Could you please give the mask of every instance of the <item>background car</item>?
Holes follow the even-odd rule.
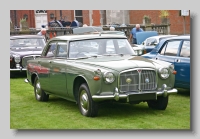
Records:
[[[154,36],[146,38],[146,40],[144,41],[139,45],[136,44],[136,46],[141,47],[142,50],[143,48],[143,54],[149,53],[160,41],[160,40],[165,38],[177,36],[178,35],[157,35],[159,36]]]
[[[150,108],[161,110],[165,110],[168,104],[168,98],[170,94],[177,93],[177,89],[173,88],[175,79],[174,78],[175,72],[171,63],[162,61],[150,60],[144,58],[136,55],[130,45],[126,36],[113,34],[90,34],[86,35],[68,35],[55,37],[49,40],[42,52],[41,57],[36,59],[27,61],[27,78],[24,80],[34,87],[35,98],[39,101],[48,101],[50,95],[54,95],[77,103],[81,114],[85,116],[92,117],[97,116],[99,103],[107,101],[113,101],[121,103],[139,104],[141,102],[146,102]]]
[[[161,60],[169,62],[173,64],[177,73],[175,76],[175,87],[177,88],[181,88],[190,89],[190,35],[179,35],[181,36],[172,37],[164,39],[162,39],[158,45],[150,52],[141,56],[150,59]]]
[[[46,44],[45,39],[43,36],[35,35],[17,35],[15,36],[10,36],[10,71],[12,75],[14,75],[16,71],[17,72],[21,71],[26,70],[26,61],[32,59],[34,59],[40,56],[43,48],[44,48],[45,44]],[[22,60],[23,58],[23,62],[22,64]]]

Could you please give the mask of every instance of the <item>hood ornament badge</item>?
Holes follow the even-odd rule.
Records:
[[[132,81],[132,79],[131,78],[127,78],[126,81],[126,83],[130,84]]]

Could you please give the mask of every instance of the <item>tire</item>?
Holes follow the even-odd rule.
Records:
[[[41,101],[48,101],[49,97],[49,95],[44,92],[41,87],[40,84],[38,77],[35,78],[34,87],[34,91],[36,100]]]
[[[149,108],[151,108],[159,110],[165,110],[167,108],[168,102],[168,95],[167,97],[159,96],[158,95],[157,100],[151,100],[147,101]]]
[[[98,112],[98,104],[92,100],[92,98],[90,94],[89,88],[88,88],[87,84],[83,83],[80,87],[79,89],[78,96],[78,103],[79,109],[82,115],[86,116],[87,117],[93,117],[97,116]]]

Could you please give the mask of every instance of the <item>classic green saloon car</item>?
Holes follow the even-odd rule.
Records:
[[[27,65],[27,77],[24,81],[30,83],[34,88],[35,98],[39,101],[46,101],[49,99],[49,95],[54,95],[77,103],[79,107],[81,114],[88,117],[93,117],[98,115],[98,104],[104,101],[110,101],[123,102],[133,104],[138,104],[141,102],[147,102],[149,107],[161,110],[165,110],[168,104],[168,94],[177,93],[177,89],[173,89],[176,71],[170,63],[153,60],[149,60],[136,55],[130,45],[126,37],[122,35],[104,34],[91,34],[89,35],[70,35],[54,37],[46,44],[40,57],[33,60],[28,60]]]

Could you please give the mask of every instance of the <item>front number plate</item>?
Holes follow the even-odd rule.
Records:
[[[156,93],[147,93],[145,94],[131,94],[129,95],[129,99],[130,103],[132,101],[137,101],[142,100],[140,101],[151,100],[155,100],[157,97]]]

